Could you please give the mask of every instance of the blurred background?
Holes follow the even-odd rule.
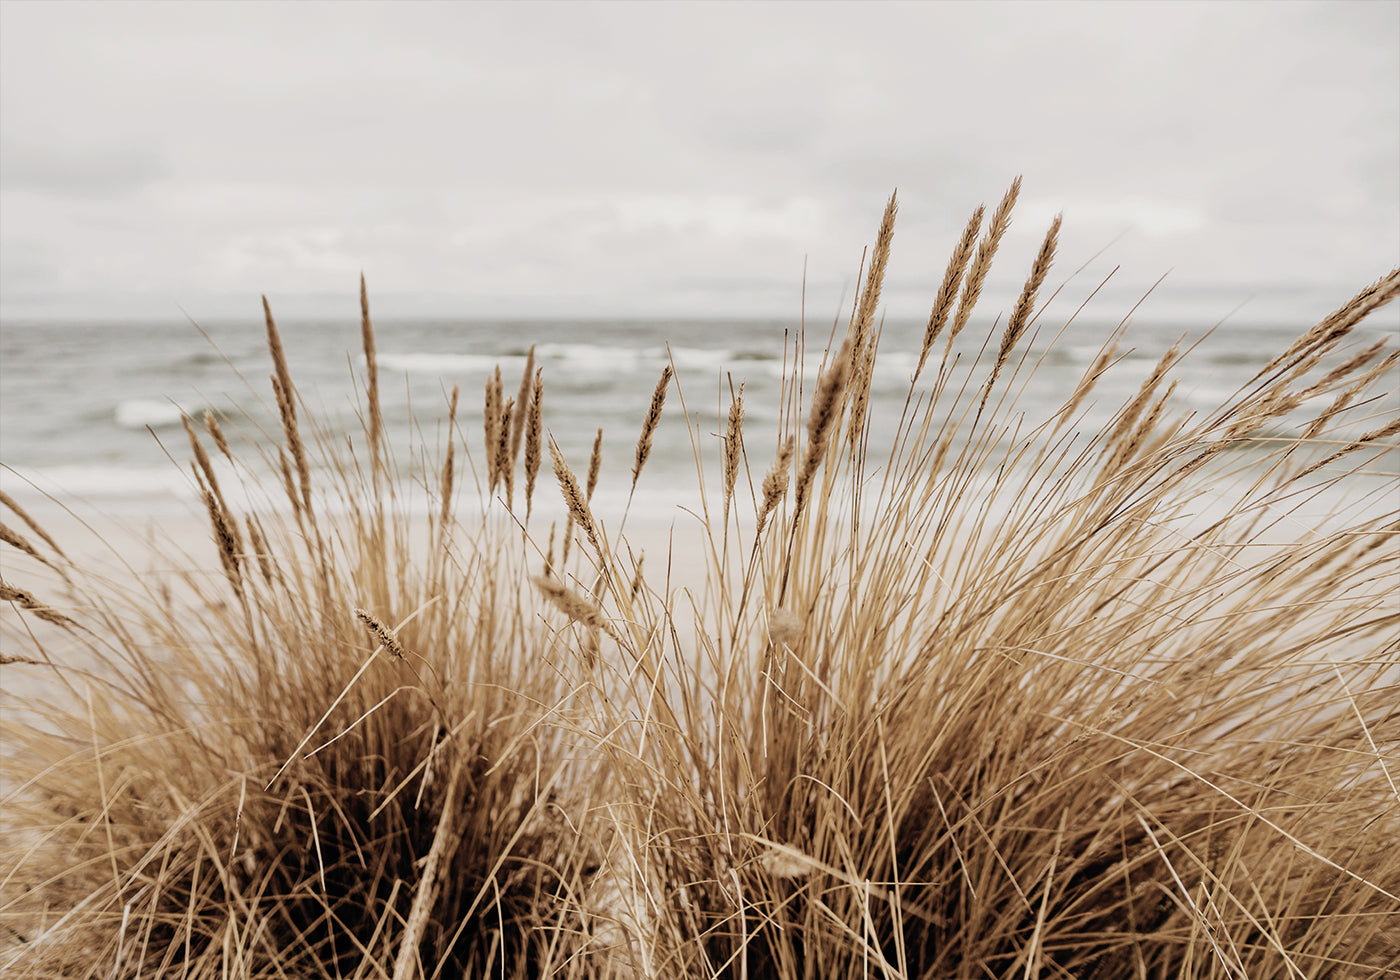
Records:
[[[596,423],[609,425],[624,456],[669,343],[688,351],[711,415],[722,370],[750,383],[752,413],[780,364],[784,330],[815,322],[819,344],[854,296],[861,257],[896,186],[901,206],[885,294],[890,350],[909,353],[966,216],[1024,174],[1022,199],[980,308],[987,324],[1010,307],[1051,216],[1064,211],[1060,256],[1050,277],[1060,325],[1098,288],[1059,377],[1041,372],[1052,392],[1077,377],[1104,337],[1150,289],[1134,341],[1145,366],[1178,335],[1224,323],[1197,374],[1197,399],[1208,405],[1234,378],[1400,261],[1400,3],[1025,3],[34,3],[5,0],[0,10],[0,446],[8,487],[49,479],[78,493],[166,491],[185,480],[149,433],[178,435],[180,409],[256,414],[267,402],[259,294],[286,324],[293,365],[334,411],[348,411],[358,340],[357,276],[367,274],[396,419],[407,429],[411,404],[437,412],[448,387],[461,382],[474,412],[488,366],[540,342],[558,426],[572,455],[586,452]],[[220,350],[253,380],[236,385]],[[1372,329],[1393,332],[1400,320],[1388,310]]]

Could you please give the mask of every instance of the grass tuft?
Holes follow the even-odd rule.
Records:
[[[1026,399],[1033,335],[1052,315],[1041,301],[1061,223],[1055,217],[1002,331],[988,327],[985,362],[955,352],[1011,220],[1019,179],[984,224],[979,207],[952,249],[899,419],[871,419],[869,395],[882,337],[877,308],[896,215],[892,196],[843,339],[831,344],[815,386],[802,387],[803,338],[796,337],[758,492],[734,493],[759,438],[733,385],[719,446],[720,521],[700,515],[668,559],[643,563],[637,533],[608,527],[590,506],[602,459],[599,429],[583,488],[554,440],[546,440],[568,523],[540,534],[529,523],[546,437],[542,373],[529,357],[515,399],[506,399],[499,369],[484,382],[482,508],[466,516],[455,481],[458,391],[448,397],[449,448],[410,477],[382,437],[373,329],[361,281],[367,404],[359,441],[303,415],[270,308],[264,305],[281,444],[235,454],[211,415],[203,427],[229,465],[217,476],[194,423],[185,423],[218,569],[194,567],[160,545],[175,585],[135,571],[113,579],[71,558],[10,497],[0,497],[44,548],[6,525],[6,671],[53,672],[43,697],[6,696],[0,853],[0,973],[11,977],[676,978],[1382,978],[1400,972],[1400,789],[1399,478],[1392,342],[1357,343],[1355,326],[1400,293],[1400,269],[1389,273],[1262,363],[1256,377],[1206,412],[1184,411],[1175,385],[1191,354],[1173,346],[1096,432],[1079,426],[1100,378],[1116,370],[1129,330],[1113,330],[1074,388],[1048,403]],[[630,476],[635,492],[673,382],[669,365],[651,395]],[[233,507],[229,472],[249,488],[280,481],[290,509]],[[413,520],[404,505],[414,480],[435,505]],[[525,524],[511,497],[523,444]],[[569,557],[575,527],[589,551]],[[689,561],[696,583],[671,579]]]

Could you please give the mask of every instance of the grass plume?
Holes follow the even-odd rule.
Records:
[[[525,426],[525,462],[527,513],[527,524],[533,505],[534,489],[541,461],[542,414],[543,377],[542,369],[536,369],[531,391],[529,397],[528,420]]]
[[[636,444],[631,487],[633,491],[650,454],[655,434],[664,406],[668,389],[673,373],[673,368],[668,364],[663,369],[662,374],[656,385]],[[593,481],[593,468],[590,464],[590,488]]]

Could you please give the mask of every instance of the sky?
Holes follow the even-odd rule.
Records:
[[[317,316],[354,311],[359,273],[365,273],[378,315],[488,317],[831,315],[847,303],[887,198],[898,187],[899,215],[885,296],[890,315],[925,317],[953,243],[976,205],[994,206],[1014,176],[1023,175],[1023,193],[988,294],[992,303],[1013,297],[1055,212],[1066,221],[1051,282],[1085,294],[1108,279],[1100,299],[1123,313],[1165,274],[1149,302],[1162,314],[1316,318],[1400,262],[1400,2],[664,3],[35,3],[5,0],[0,3],[0,318],[212,319],[256,314],[261,293],[283,314]]]

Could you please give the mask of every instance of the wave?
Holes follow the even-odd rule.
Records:
[[[660,359],[650,356],[644,349],[625,347],[614,347],[586,344],[562,343],[547,343],[536,346],[536,360],[545,363],[558,363],[574,370],[602,373],[612,373],[636,370],[644,361]]]
[[[154,466],[132,466],[74,463],[40,468],[8,467],[5,481],[8,490],[17,489],[22,494],[35,493],[54,499],[85,499],[119,497],[197,499],[198,491],[187,472],[170,464]]]
[[[660,345],[644,347],[616,346],[581,343],[543,343],[536,346],[536,364],[577,375],[614,375],[658,371],[670,360],[681,372],[717,372],[725,369],[781,377],[782,361],[780,356],[759,351]],[[504,376],[518,374],[523,368],[527,357],[518,351],[506,353],[473,353],[416,351],[381,352],[376,357],[382,369],[413,374],[440,376],[469,375],[487,376],[499,365]]]
[[[524,357],[434,352],[408,352],[404,353],[379,353],[376,357],[379,367],[384,370],[414,374],[444,375],[475,374],[489,375],[498,364],[505,371],[512,362],[517,362],[523,367]]]
[[[918,362],[918,355],[913,352],[898,350],[882,351],[878,353],[874,363],[874,379],[884,385],[907,384],[913,374]]]
[[[718,370],[733,363],[736,359],[734,353],[727,349],[712,349],[677,347],[670,348],[671,356],[678,368],[698,370]]]
[[[118,403],[113,410],[113,418],[118,426],[129,429],[158,428],[179,425],[186,410],[174,402],[148,399],[129,399]]]
[[[490,375],[498,365],[504,375],[519,374],[526,362],[526,356],[518,353],[465,353],[420,351],[378,353],[377,360],[382,369],[435,376],[465,374]],[[580,344],[537,344],[536,364],[553,364],[575,371],[606,373],[632,370],[649,358],[648,353],[638,349]]]
[[[5,491],[18,499],[41,505],[45,501],[77,506],[90,505],[101,511],[156,514],[179,510],[202,512],[200,491],[188,471],[174,464],[64,463],[41,467],[7,466],[0,472]],[[212,463],[226,499],[236,509],[249,512],[289,511],[280,479],[272,474],[235,470],[232,465],[216,456]],[[331,491],[330,503],[338,502]]]

